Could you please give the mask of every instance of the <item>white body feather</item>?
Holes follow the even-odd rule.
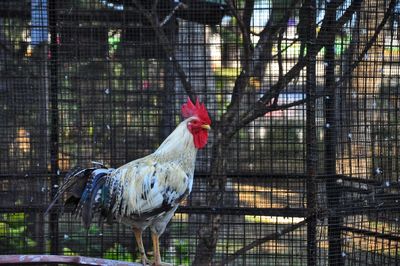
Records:
[[[192,189],[195,164],[197,150],[194,145],[193,136],[187,128],[187,123],[193,118],[189,118],[179,124],[177,128],[173,131],[154,153],[147,156],[128,163],[115,170],[108,178],[108,185],[110,189],[111,196],[115,198],[112,211],[115,217],[122,222],[143,230],[149,225],[153,231],[161,234],[172,217],[180,202],[185,199]]]

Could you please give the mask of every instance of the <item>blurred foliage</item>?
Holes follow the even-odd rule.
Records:
[[[0,254],[5,254],[9,253],[20,254],[32,253],[36,245],[35,241],[28,237],[27,226],[26,220],[29,216],[23,213],[15,213],[11,214],[0,214]]]
[[[138,257],[137,253],[131,254],[135,249],[129,246],[132,242],[128,238],[124,238],[121,242],[110,236],[115,236],[115,227],[107,226],[100,227],[96,224],[92,224],[88,230],[82,227],[80,223],[75,223],[65,226],[65,223],[60,223],[60,234],[64,234],[63,238],[61,242],[62,250],[64,255],[80,255],[94,257],[101,257],[114,260],[135,261]],[[133,232],[132,234],[132,240],[133,238]]]
[[[190,265],[191,261],[190,258],[189,245],[189,241],[180,239],[181,240],[174,239],[175,254],[174,259],[174,264],[179,265]]]
[[[65,233],[62,241],[63,251],[66,252],[72,252],[69,254],[89,255],[101,255],[102,251],[102,244],[98,241],[91,241],[89,246],[88,244],[89,239],[94,238],[99,236],[100,232],[100,228],[96,225],[92,225],[88,230],[81,226],[74,228],[73,234],[70,235]]]
[[[66,247],[63,247],[62,249],[62,253],[63,255],[74,256],[78,256],[79,254],[75,252],[73,252],[70,248]]]
[[[117,260],[130,261],[134,261],[136,260],[136,256],[134,256],[129,252],[127,248],[123,246],[119,243],[115,243],[113,247],[109,248],[103,255],[103,258],[108,259]]]

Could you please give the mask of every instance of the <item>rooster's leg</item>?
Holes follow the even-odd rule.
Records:
[[[159,235],[153,232],[152,231],[152,235],[154,258],[154,266],[171,266],[173,265],[168,263],[162,262],[161,263],[161,259],[159,245]]]
[[[152,262],[147,258],[143,244],[142,237],[142,231],[139,229],[133,228],[134,233],[137,244],[141,255],[141,260],[143,265],[151,264]]]

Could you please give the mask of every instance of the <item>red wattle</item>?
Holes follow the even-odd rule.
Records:
[[[197,149],[202,149],[207,144],[208,138],[208,131],[204,130],[202,130],[192,133],[193,134],[194,144]]]

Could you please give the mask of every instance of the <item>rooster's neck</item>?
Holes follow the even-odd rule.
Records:
[[[175,130],[168,136],[160,146],[154,153],[154,156],[161,162],[173,161],[178,164],[186,170],[184,171],[193,171],[195,163],[196,158],[197,150],[194,145],[193,136],[189,131],[187,127],[187,121],[185,120],[179,124]]]

